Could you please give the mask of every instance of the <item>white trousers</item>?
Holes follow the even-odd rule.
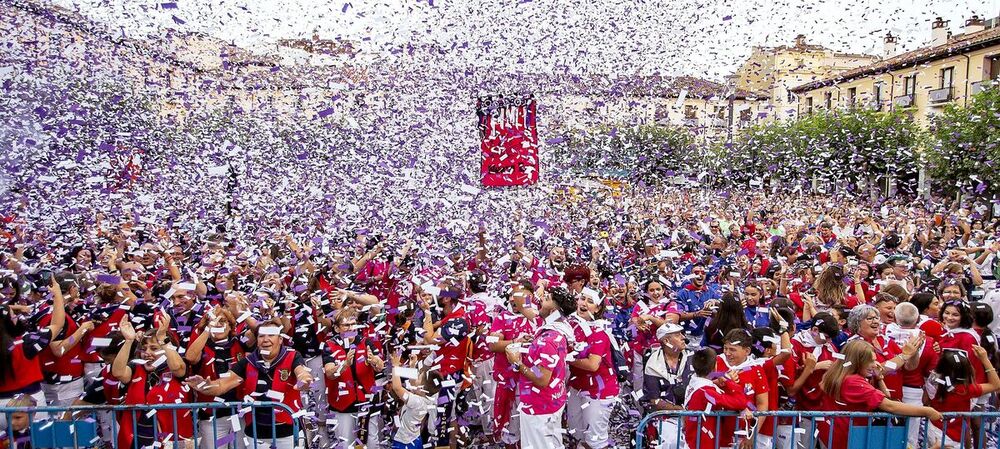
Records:
[[[50,406],[66,407],[71,405],[77,399],[81,398],[84,391],[85,379],[82,377],[71,382],[59,384],[53,384],[43,383],[42,386],[46,403]],[[38,404],[42,406],[46,404]]]
[[[943,434],[942,430],[933,424],[928,424],[927,438],[928,440],[928,447],[941,443],[941,449],[957,449],[961,448],[961,445],[947,436]],[[972,443],[967,441],[967,444]],[[944,439],[942,444],[942,438]]]
[[[472,385],[474,397],[474,402],[479,404],[480,421],[484,432],[488,435],[493,434],[493,404],[496,393],[497,386],[496,381],[491,377],[494,369],[494,359],[490,358],[474,365],[473,372],[475,377]]]
[[[521,411],[520,416],[520,435],[521,449],[547,449],[560,448],[564,447],[563,440],[563,431],[561,421],[564,407],[551,414],[539,415],[531,415]]]
[[[272,438],[250,439],[248,446],[248,449],[296,449],[295,441],[293,436],[286,437],[270,439]],[[300,437],[300,441],[304,441],[304,437]],[[297,447],[303,447],[301,444]]]
[[[213,418],[198,421],[198,449],[205,449],[222,448],[231,449],[244,449],[246,436],[241,423],[237,422],[240,419],[238,414],[230,416]],[[235,434],[232,442],[222,445],[217,445],[217,440],[222,439],[230,434]],[[237,420],[234,426],[234,420]],[[214,429],[213,422],[215,423]]]
[[[923,405],[923,390],[919,388],[914,388],[903,386],[902,389],[902,402],[906,404],[921,406]],[[907,440],[909,447],[917,447],[917,443],[921,432],[921,418],[908,418],[909,424]]]
[[[658,440],[654,447],[657,449],[687,449],[683,432],[681,430],[680,424],[676,418],[662,419],[657,423],[658,429]]]
[[[598,399],[591,398],[585,393],[570,387],[566,409],[569,435],[576,440],[586,442],[591,449],[603,449],[609,445],[609,426],[612,407],[616,398]]]
[[[326,396],[326,382],[322,382],[323,376],[323,356],[320,355],[312,358],[305,359],[306,366],[317,381],[312,383],[309,387],[309,400],[306,404],[306,409],[319,424],[316,428],[317,435],[311,435],[307,438],[312,438],[311,443],[315,443],[322,447],[327,447],[330,443],[330,431],[323,424],[327,409]]]
[[[328,422],[329,427],[328,430],[332,438],[331,443],[334,449],[345,449],[354,447],[357,439],[357,424],[358,420],[357,413],[349,413],[331,412],[331,418]],[[368,422],[368,432],[367,441],[363,442],[364,446],[370,449],[377,449],[379,444],[379,440],[381,424],[378,416],[371,416]]]
[[[778,425],[773,438],[776,440],[776,449],[793,449],[792,440],[794,433],[795,427],[791,425]],[[802,446],[801,438],[800,437],[797,446]]]

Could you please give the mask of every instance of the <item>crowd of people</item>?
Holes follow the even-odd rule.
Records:
[[[257,230],[251,239],[222,225],[199,234],[180,223],[160,224],[102,216],[61,232],[43,231],[16,214],[4,215],[0,229],[0,406],[146,405],[151,404],[276,402],[281,407],[204,407],[169,413],[99,413],[102,444],[131,448],[148,446],[374,448],[468,447],[473,444],[526,449],[627,447],[632,443],[611,431],[615,413],[639,416],[662,410],[703,412],[656,419],[645,431],[652,448],[790,447],[806,423],[752,414],[766,411],[882,411],[911,417],[909,444],[956,448],[992,436],[979,430],[994,424],[970,418],[942,419],[941,413],[987,409],[999,389],[996,309],[1000,308],[1000,223],[984,209],[960,204],[753,192],[725,194],[680,189],[629,199],[553,201],[550,211],[525,212],[519,229],[491,229],[488,222],[464,237],[425,228],[385,234],[372,227],[331,231],[319,225]],[[27,447],[31,421],[50,417],[36,412],[0,416],[4,444]],[[846,448],[848,419],[817,420],[815,438]],[[740,411],[738,416],[717,417],[712,411]],[[293,422],[302,425],[303,437],[294,440]],[[926,435],[918,431],[921,417],[929,420]]]

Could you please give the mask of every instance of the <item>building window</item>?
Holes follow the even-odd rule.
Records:
[[[828,110],[832,110],[832,92],[826,92],[824,95],[824,104],[826,109]]]
[[[697,107],[693,105],[685,105],[684,112],[685,119],[696,119],[697,117]]]
[[[880,105],[883,100],[883,92],[884,84],[880,82],[874,84],[873,93],[873,101],[876,106]]]
[[[994,56],[989,58],[987,62],[989,68],[989,72],[986,79],[991,80],[996,80],[1000,79],[1000,56]]]
[[[848,89],[848,104],[851,108],[855,107],[855,103],[857,95],[857,87],[853,87]]]
[[[940,76],[941,85],[939,86],[942,88],[951,88],[953,85],[953,77],[954,67],[949,67],[947,68],[941,69]]]
[[[726,109],[728,109],[724,106],[714,106],[714,112],[713,114],[717,120],[723,120],[727,118],[726,115]]]
[[[916,75],[912,75],[904,77],[904,95],[915,95],[916,87]]]
[[[751,109],[745,109],[741,111],[740,110],[740,115],[739,119],[741,123],[747,123],[751,121],[753,112]]]
[[[813,98],[811,97],[807,97],[806,100],[806,114],[812,114],[813,110]]]

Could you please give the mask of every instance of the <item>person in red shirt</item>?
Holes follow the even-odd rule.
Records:
[[[821,410],[820,403],[822,396],[819,384],[825,371],[832,365],[835,356],[838,352],[831,341],[840,333],[840,326],[836,319],[829,312],[820,312],[813,317],[813,326],[809,329],[798,332],[792,339],[793,357],[796,362],[795,382],[789,390],[789,395],[793,397],[796,410],[807,411]]]
[[[617,343],[611,335],[605,320],[596,320],[603,315],[607,306],[596,291],[585,287],[577,297],[577,312],[570,316],[570,321],[576,332],[576,341],[584,343],[584,347],[576,356],[576,360],[569,363],[569,403],[567,407],[567,418],[571,438],[578,440],[589,449],[603,449],[610,445],[609,432],[612,407],[618,397],[620,390],[613,363],[612,348],[617,347]]]
[[[144,335],[134,329],[129,316],[123,317],[119,324],[120,331],[125,341],[112,363],[112,375],[121,383],[124,390],[124,405],[166,404],[191,402],[190,394],[182,386],[181,380],[187,371],[184,361],[176,350],[177,341],[168,333],[169,321],[164,315],[158,315],[155,333]],[[135,442],[140,446],[152,445],[164,438],[177,444],[183,444],[192,437],[193,431],[191,410],[173,412],[157,412],[153,414],[123,412],[119,414],[118,447],[131,447]],[[132,365],[133,345],[137,341],[140,345],[137,351],[139,363]]]
[[[982,346],[974,345],[972,349],[974,356],[985,367],[988,383],[978,383],[973,380],[973,372],[970,357],[964,351],[949,349],[944,351],[932,375],[928,378],[927,389],[928,405],[941,412],[971,412],[971,403],[981,396],[1000,390],[1000,378],[990,360],[986,350]],[[969,418],[952,418],[944,422],[935,422],[928,429],[927,437],[930,445],[938,447],[959,448],[963,442],[967,444],[973,441],[972,426]]]
[[[919,329],[925,332],[929,340],[933,342],[937,342],[942,338],[945,333],[944,327],[938,320],[940,313],[940,309],[943,303],[934,293],[928,292],[921,292],[911,296],[910,301],[917,309],[920,316],[918,322]]]
[[[974,323],[974,318],[968,304],[960,299],[946,303],[942,309],[940,317],[946,331],[940,342],[940,348],[945,349],[959,349],[971,354],[973,345],[980,345],[980,334],[973,329]],[[985,375],[983,366],[978,359],[970,359],[975,375],[976,382],[985,383]]]
[[[874,307],[867,305],[861,305],[852,309],[848,317],[848,330],[855,335],[851,338],[858,338],[868,342],[874,347],[877,362],[885,368],[885,382],[889,389],[890,397],[898,401],[902,400],[902,388],[903,384],[902,373],[903,368],[914,369],[919,361],[919,354],[924,345],[924,337],[922,333],[913,333],[901,349],[892,338],[887,338],[879,333],[882,327],[879,310]]]
[[[50,288],[53,294],[52,313],[48,328],[27,329],[27,321],[17,315],[27,311],[27,307],[13,304],[0,308],[0,406],[5,406],[19,397],[28,396],[38,404],[45,404],[45,398],[42,392],[43,377],[41,355],[44,348],[61,332],[66,321],[64,301],[60,287],[53,277]],[[8,424],[6,414],[0,414],[0,429],[6,429]],[[49,414],[42,412],[34,414],[34,419],[46,419]]]
[[[708,378],[715,371],[717,364],[717,354],[712,348],[706,348],[695,352],[692,356],[691,362],[694,373],[686,388],[684,406],[684,410],[708,413],[720,411],[735,411],[746,410],[750,401],[743,389],[737,382],[739,376],[733,372],[714,380]],[[689,448],[724,448],[732,445],[736,424],[736,417],[728,416],[721,418],[709,415],[686,416],[683,423],[685,440]]]
[[[523,289],[511,292],[509,303],[511,311],[504,311],[492,321],[491,333],[488,339],[491,351],[495,353],[493,379],[497,384],[497,394],[493,403],[494,420],[493,427],[495,440],[503,442],[508,447],[515,446],[519,439],[518,414],[513,413],[518,402],[517,395],[517,386],[518,376],[513,367],[507,360],[505,353],[506,348],[512,344],[525,344],[530,343],[535,333],[542,324],[542,318],[537,315],[538,311],[530,307],[529,297],[531,289]]]
[[[765,360],[751,357],[754,340],[750,333],[744,329],[733,329],[727,333],[723,340],[723,355],[717,358],[716,372],[732,373],[737,377],[736,381],[748,398],[748,408],[760,412],[765,412],[769,410],[769,383],[762,367]],[[760,420],[754,429],[740,429],[748,438],[743,441],[750,441],[750,432],[757,434],[764,420]]]
[[[874,350],[871,344],[861,339],[856,339],[847,343],[842,350],[843,358],[836,360],[823,377],[820,386],[822,392],[821,409],[826,411],[867,412],[881,411],[906,416],[926,417],[932,420],[940,420],[943,416],[931,407],[909,405],[890,399],[884,380],[881,375]],[[852,424],[849,418],[834,418],[816,421],[819,442],[831,449],[846,449],[851,425],[862,426],[868,425],[868,418],[855,418]],[[869,379],[878,383],[878,387],[873,386]]]
[[[791,333],[790,328],[779,335],[772,328],[762,327],[754,329],[751,333],[754,343],[751,349],[755,357],[763,362],[760,366],[767,383],[768,391],[767,395],[768,403],[767,410],[773,411],[786,409],[788,401],[787,389],[793,384],[793,378],[795,371],[795,363],[792,358],[791,341]],[[780,440],[776,446],[780,448],[790,447],[793,421],[786,418],[779,419],[776,424],[774,417],[768,417],[760,420],[756,432],[756,447],[760,449],[768,449],[772,447],[773,442],[776,432]],[[777,317],[777,310],[772,310],[772,315]],[[746,444],[752,442],[753,438],[747,438]]]
[[[202,317],[202,322],[192,334],[190,343],[184,355],[184,359],[189,365],[192,372],[210,381],[217,380],[228,373],[232,364],[245,357],[248,348],[244,346],[238,335],[233,331],[234,327],[243,330],[244,326],[237,326],[234,318],[227,309],[217,307]],[[199,449],[209,449],[218,447],[235,448],[242,447],[245,435],[242,429],[234,428],[232,420],[227,418],[235,413],[234,409],[223,408],[198,410]],[[242,399],[232,391],[220,397],[229,402],[236,402]],[[215,439],[225,437],[235,433],[233,445],[219,443]],[[196,393],[197,402],[211,402],[216,398],[200,393]]]

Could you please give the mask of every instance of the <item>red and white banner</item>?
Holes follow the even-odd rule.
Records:
[[[477,111],[482,154],[481,177],[482,185],[490,187],[516,186],[533,184],[538,181],[539,169],[536,103],[532,96],[514,98],[492,97],[479,98],[477,102]]]

